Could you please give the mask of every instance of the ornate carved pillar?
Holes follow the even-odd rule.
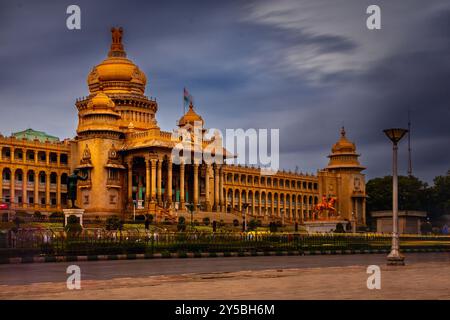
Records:
[[[184,182],[185,174],[185,170],[184,163],[182,160],[180,163],[180,205],[179,209],[182,210],[184,209],[185,195]]]
[[[34,205],[36,209],[38,208],[40,203],[39,198],[39,174],[38,170],[37,173],[35,170],[34,177]]]
[[[24,168],[22,175],[22,203],[24,204],[24,208],[28,202],[27,191],[27,183],[28,173]],[[25,159],[24,157],[23,159]]]
[[[259,204],[258,209],[258,213],[261,217],[262,211],[262,192],[259,192],[259,197],[258,202]]]
[[[129,205],[133,206],[132,191],[132,172],[133,160],[131,159],[130,158],[127,162],[127,174],[128,172],[127,178],[127,182],[128,190],[127,197]]]
[[[46,165],[48,166],[50,163],[50,154],[47,150],[46,155]]]
[[[61,177],[58,173],[57,175],[57,183],[56,200],[56,204],[58,209],[61,209]],[[59,155],[58,158],[59,160]]]
[[[151,167],[150,160],[147,156],[145,159],[146,178],[145,189],[145,206],[148,207],[149,207],[150,202],[151,198]]]
[[[11,206],[14,206],[15,204],[15,169],[13,168],[11,168],[11,172],[10,187],[10,200]],[[11,157],[13,157],[13,153],[12,152]]]
[[[210,194],[210,166],[207,164],[205,164],[205,199],[206,211],[211,211]]]
[[[223,167],[221,166],[219,166],[219,172],[220,170],[219,177],[219,197],[220,207],[220,211],[225,212],[226,212],[226,201],[224,201],[224,199],[226,196],[224,193],[224,176]]]
[[[220,194],[222,191],[221,187],[220,186],[220,166],[216,164],[214,167],[214,175],[215,173],[214,180],[214,202],[216,210],[216,212],[220,212],[221,205],[220,200]]]
[[[0,201],[3,201],[3,167],[0,167]],[[1,149],[0,151],[0,159],[1,157]]]
[[[157,163],[157,196],[158,204],[161,205],[162,205],[162,159],[159,159]]]
[[[46,207],[49,207],[50,205],[50,173],[48,172],[46,172]]]
[[[252,207],[251,212],[252,215],[256,213],[255,206],[255,191],[256,190],[252,189],[252,199],[251,203]]]
[[[194,186],[193,203],[196,207],[198,203],[198,171],[199,165],[198,163],[194,163],[193,165],[194,177]]]
[[[168,165],[167,182],[167,188],[168,204],[171,205],[172,201],[172,160],[169,159],[168,161]]]
[[[151,164],[151,201],[154,202],[156,201],[156,169],[157,159],[152,159],[150,160]]]

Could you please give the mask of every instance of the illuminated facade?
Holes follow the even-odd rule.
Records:
[[[204,162],[184,163],[174,163],[171,155],[176,143],[171,132],[162,131],[156,120],[158,105],[156,101],[145,96],[146,76],[126,55],[122,42],[122,29],[113,29],[111,47],[107,58],[92,69],[88,76],[89,95],[76,100],[79,120],[75,138],[61,142],[56,138],[30,130],[7,137],[0,137],[1,158],[0,165],[2,176],[0,183],[0,198],[9,203],[13,209],[44,212],[59,211],[67,206],[66,185],[67,176],[73,169],[80,169],[89,179],[79,182],[78,206],[86,210],[86,215],[105,217],[114,214],[123,215],[152,213],[159,219],[172,219],[179,215],[186,214],[185,203],[197,203],[197,217],[206,216],[228,222],[242,216],[243,204],[248,204],[247,214],[263,221],[281,220],[287,223],[311,221],[318,218],[313,213],[314,206],[320,202],[323,196],[337,198],[336,211],[342,219],[355,219],[359,225],[365,225],[365,182],[355,145],[347,140],[343,129],[339,141],[333,146],[328,166],[314,175],[303,174],[281,171],[273,175],[262,175],[258,168],[236,165],[208,164]],[[200,123],[203,129],[204,122],[191,105],[188,111],[178,122],[179,128],[189,129],[196,123]],[[202,142],[207,145],[211,140]]]

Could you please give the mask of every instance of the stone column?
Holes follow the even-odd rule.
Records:
[[[228,195],[224,194],[224,175],[223,168],[224,167],[220,166],[219,183],[219,193],[220,209],[222,212],[226,212],[227,204],[227,200],[225,200],[227,196]]]
[[[206,211],[211,211],[210,194],[210,166],[207,164],[205,164],[205,199]]]
[[[39,198],[39,172],[36,172],[35,170],[34,179],[34,206],[36,209],[38,208],[40,203]]]
[[[150,160],[151,162],[151,201],[154,203],[156,200],[156,169],[157,159],[152,159]]]
[[[50,205],[50,174],[48,171],[46,174],[46,207],[49,207]]]
[[[3,201],[3,167],[0,167],[0,201]],[[1,149],[0,151],[0,158],[1,156]]]
[[[50,154],[47,150],[46,155],[46,165],[48,166],[50,163]]]
[[[145,194],[145,206],[148,207],[149,207],[150,202],[151,198],[151,166],[150,161],[148,157],[146,157],[145,160],[146,175]]]
[[[184,182],[185,174],[185,170],[184,163],[182,160],[180,163],[180,202],[179,206],[180,205],[179,209],[182,210],[184,209],[185,195]]]
[[[27,184],[28,172],[24,169],[23,168],[22,181],[22,202],[25,209],[27,202],[28,204],[27,193]],[[25,159],[24,157],[23,159]]]
[[[252,204],[251,214],[255,215],[256,212],[255,207],[255,191],[256,190],[252,189],[252,197],[251,206]]]
[[[162,161],[160,158],[157,163],[157,196],[158,204],[161,205],[162,205]]]
[[[258,213],[261,217],[262,213],[262,193],[260,190],[259,194],[258,203],[259,203],[258,208]]]
[[[198,202],[198,169],[199,165],[198,163],[194,163],[193,165],[194,177],[194,187],[193,202],[194,206],[197,206]]]
[[[58,168],[60,165],[60,161],[61,153],[57,153],[57,164]]]
[[[169,206],[171,205],[172,201],[172,162],[169,158],[168,162],[168,166],[167,181],[167,190],[168,202]]]
[[[57,209],[61,209],[61,176],[57,174],[57,182],[56,201]],[[59,155],[58,158],[59,160]]]
[[[214,202],[216,210],[216,212],[220,212],[221,204],[220,194],[222,193],[222,187],[221,189],[219,178],[220,180],[220,167],[219,165],[215,165],[214,170],[215,175],[214,178]]]
[[[128,173],[127,183],[128,187],[128,195],[127,193],[128,203],[132,206],[133,206],[132,191],[132,168],[133,160],[131,159],[127,161]]]
[[[12,168],[11,171],[10,188],[10,200],[11,206],[14,206],[15,204],[15,169]],[[10,155],[13,157],[13,154]]]

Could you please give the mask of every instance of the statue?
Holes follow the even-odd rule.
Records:
[[[75,169],[72,174],[68,176],[67,185],[67,194],[68,200],[71,200],[71,208],[78,208],[75,204],[77,197],[77,186],[78,180],[86,181],[88,178],[86,174],[86,176],[82,176],[78,175],[79,170]]]
[[[111,30],[112,36],[112,40],[113,44],[121,44],[122,40],[123,29],[121,27],[119,28],[112,28]]]
[[[318,204],[313,207],[313,214],[316,215],[317,213],[317,218],[321,218],[323,214],[324,211],[327,211],[327,213],[331,213],[331,216],[334,216],[336,212],[336,208],[334,206],[337,199],[338,198],[332,197],[328,197],[327,199],[326,195],[322,196],[322,202]]]

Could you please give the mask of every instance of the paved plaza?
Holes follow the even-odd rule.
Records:
[[[68,290],[66,284],[68,263],[25,264],[21,265],[0,265],[0,299],[172,299],[450,299],[450,253],[424,253],[407,255],[407,265],[403,267],[388,267],[385,263],[385,255],[313,256],[272,257],[147,260],[129,261],[78,262],[82,274],[81,290]],[[381,266],[381,290],[368,290],[366,283],[369,276],[366,272],[367,266],[373,264]]]

